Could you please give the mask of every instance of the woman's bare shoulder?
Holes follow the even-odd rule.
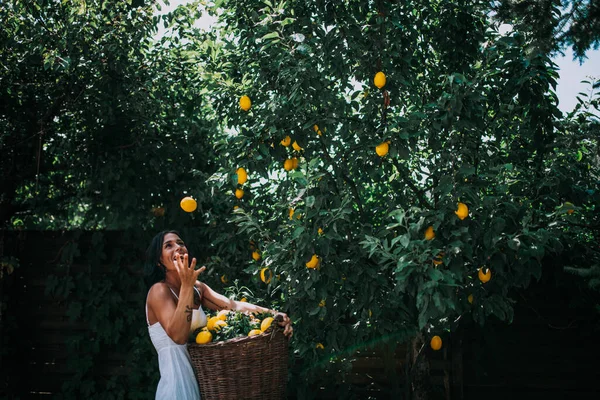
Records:
[[[149,303],[155,300],[161,300],[165,298],[170,297],[170,290],[168,286],[165,282],[158,282],[153,285],[150,289],[148,295],[148,301]]]

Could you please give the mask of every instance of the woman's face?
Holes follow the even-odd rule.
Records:
[[[160,261],[168,270],[175,270],[175,266],[174,261],[176,257],[180,257],[184,254],[189,253],[182,239],[176,234],[172,233],[169,233],[164,236],[162,246],[162,250],[161,254]]]

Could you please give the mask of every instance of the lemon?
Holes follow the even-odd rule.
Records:
[[[436,351],[441,349],[442,345],[442,340],[440,337],[440,336],[435,335],[437,336],[432,337],[430,344],[431,348]]]
[[[443,262],[443,257],[444,253],[442,252],[440,252],[433,260],[433,264],[437,266],[441,265]]]
[[[290,136],[286,136],[285,138],[281,140],[280,144],[286,147],[287,147],[291,144],[291,140]]]
[[[226,321],[227,315],[228,315],[230,311],[228,310],[222,310],[218,312],[216,318],[222,321]]]
[[[245,169],[241,167],[237,169],[236,173],[238,177],[238,184],[242,185],[243,184],[247,181],[247,173]]]
[[[435,233],[433,227],[434,226],[430,226],[426,229],[425,234],[425,239],[428,240],[432,240],[434,237],[435,239]]]
[[[386,77],[384,73],[380,71],[381,72],[376,73],[375,77],[374,78],[374,83],[376,87],[380,89],[384,87],[386,83]]]
[[[235,193],[235,197],[239,199],[242,199],[244,195],[244,193],[243,189],[236,189]]]
[[[247,302],[247,299],[244,297],[240,299],[240,302]]]
[[[226,275],[222,275],[220,278],[220,279],[223,284],[227,284],[228,283],[228,279]]]
[[[326,302],[325,300],[321,300],[319,304],[319,307],[325,307],[326,303]]]
[[[261,259],[261,255],[260,254],[258,251],[253,251],[252,253],[252,257],[255,261],[259,261]]]
[[[289,208],[289,219],[292,220],[293,218],[294,213],[294,209],[293,208]]]
[[[313,127],[314,131],[320,136],[322,135],[322,133],[318,126],[318,125],[315,124]]]
[[[306,262],[306,267],[310,269],[313,269],[317,267],[319,263],[319,259],[317,255],[315,254],[313,254],[310,260],[311,261]]]
[[[263,268],[262,267],[260,274],[261,281],[267,284],[270,283],[271,280],[273,275],[269,268],[267,267]],[[268,278],[267,275],[267,271],[268,273]]]
[[[266,330],[271,326],[274,319],[273,317],[267,317],[261,322],[261,326],[260,328],[263,333]]]
[[[258,329],[255,329],[251,330],[248,334],[248,336],[253,336],[258,335],[262,333],[262,331]]]
[[[295,140],[292,145],[293,149],[297,151],[301,151],[302,149]]]
[[[241,97],[239,101],[239,105],[242,110],[244,111],[248,111],[251,107],[251,102],[250,98],[246,95],[241,96]]]
[[[188,196],[183,198],[180,203],[181,208],[186,212],[190,213],[196,210],[197,206],[197,202],[191,197]]]
[[[292,163],[292,169],[297,169],[298,167],[298,159],[295,157],[291,159]]]
[[[214,322],[213,327],[215,331],[220,331],[224,326],[225,328],[228,324],[225,321],[218,318],[219,317],[213,317],[218,319]]]
[[[318,233],[319,235],[323,235],[324,232],[322,228],[318,228]]]
[[[460,220],[464,220],[468,215],[469,214],[469,210],[467,205],[459,201],[457,211],[456,209],[455,213],[458,217]]]
[[[320,350],[324,349],[324,348],[323,344],[319,343],[317,343],[315,347],[317,349],[322,349]]]
[[[468,298],[467,299],[470,304],[472,304],[474,300],[474,298],[473,294],[469,294]]]
[[[235,210],[239,208],[239,206],[235,205],[233,208],[233,210]]]
[[[216,317],[210,317],[207,322],[206,328],[210,331],[216,330],[215,329],[215,325],[217,321],[219,321],[220,320]]]
[[[376,153],[381,157],[385,156],[389,151],[389,144],[386,142],[384,142],[375,147]]]
[[[284,162],[284,168],[286,171],[290,171],[294,169],[294,161],[291,159],[286,159]]]
[[[569,202],[565,202],[563,206],[568,209],[567,212],[569,214],[571,214],[575,212],[574,207],[575,207],[573,203]]]
[[[196,341],[197,344],[204,344],[208,343],[212,341],[212,335],[209,331],[203,330],[197,334],[195,342]]]
[[[479,267],[478,276],[481,282],[485,284],[486,283],[491,279],[491,270],[488,268],[486,268],[486,272],[484,274],[483,268],[484,267],[480,268]]]

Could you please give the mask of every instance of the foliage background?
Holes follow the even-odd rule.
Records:
[[[554,91],[558,74],[549,56],[565,42],[585,51],[596,39],[559,39],[564,23],[558,1],[541,4],[544,13],[523,14],[520,9],[486,2],[417,2],[319,1],[191,3],[161,17],[154,16],[155,3],[138,1],[40,1],[0,6],[2,20],[0,62],[2,174],[0,220],[6,229],[70,230],[81,229],[97,231],[89,257],[90,266],[112,260],[111,265],[126,263],[127,254],[106,255],[102,230],[124,230],[138,249],[153,235],[141,233],[176,227],[195,248],[194,252],[209,268],[204,276],[209,285],[222,289],[221,274],[248,286],[260,302],[287,311],[296,321],[293,358],[303,360],[291,374],[290,386],[298,397],[312,397],[314,388],[325,384],[343,395],[349,389],[335,385],[349,368],[349,351],[376,341],[426,343],[433,334],[444,336],[473,321],[483,326],[488,318],[511,322],[516,294],[548,270],[565,267],[594,288],[598,288],[600,151],[598,147],[598,83],[568,116],[558,112]],[[142,319],[126,317],[120,292],[138,293],[141,305],[146,294],[138,276],[115,269],[102,276],[48,277],[48,294],[65,300],[73,318],[97,326],[97,340],[72,339],[69,353],[81,372],[73,382],[65,382],[63,396],[148,397],[159,377]],[[134,372],[119,382],[97,382],[91,371],[103,345],[131,347]],[[208,33],[193,26],[203,10],[220,16],[218,25]],[[241,166],[250,172],[243,199],[235,201],[236,169]],[[189,215],[179,208],[180,198],[192,194],[200,206]],[[78,254],[76,241],[61,252],[66,269]],[[266,265],[278,276],[268,286],[261,283],[257,273]],[[477,280],[477,269],[483,266],[493,270],[493,280],[484,286]],[[470,216],[461,222],[454,214],[458,200],[469,204]],[[389,80],[383,91],[372,86],[373,75],[384,70]],[[498,21],[515,21],[515,30],[504,36],[497,32]],[[295,156],[301,161],[298,170],[284,172],[283,160]],[[246,93],[254,104],[248,113],[239,110],[237,100]],[[384,158],[375,155],[375,146],[389,139],[391,150]],[[173,29],[174,34],[153,40],[158,23]],[[305,264],[314,253],[321,257],[320,269],[307,269]],[[423,230],[432,224],[437,234],[433,241],[423,241]],[[300,145],[300,151],[279,144],[287,135]],[[251,259],[250,239],[263,255],[258,263]],[[435,269],[431,260],[443,251],[443,265]],[[110,314],[122,323],[98,326]],[[544,27],[526,18],[531,15],[545,19]],[[126,389],[146,387],[133,395]],[[97,313],[80,313],[91,306]]]

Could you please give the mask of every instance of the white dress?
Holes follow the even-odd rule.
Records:
[[[158,358],[160,374],[160,379],[156,393],[156,400],[200,400],[199,387],[191,364],[191,360],[187,348],[187,344],[177,344],[169,337],[164,329],[159,322],[150,325],[147,312],[147,302],[146,305],[146,315],[149,333],[152,342],[158,354]],[[193,310],[191,328],[190,332],[200,327],[206,326],[207,318],[201,307],[197,310]],[[171,289],[176,298],[177,296]],[[194,287],[199,294],[198,289]]]

